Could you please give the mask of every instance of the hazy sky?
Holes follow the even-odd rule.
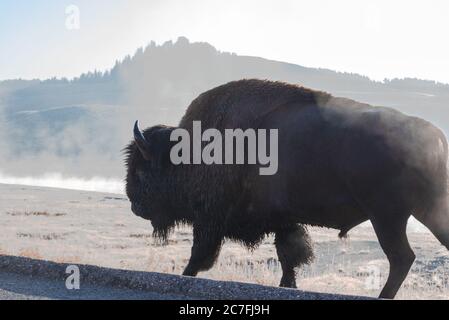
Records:
[[[309,1],[287,0],[228,0],[224,1],[164,0],[0,0],[0,79],[25,78],[72,77],[95,69],[104,70],[110,67],[119,59],[154,40],[158,44],[184,35],[192,41],[208,41],[220,50],[235,52],[242,55],[253,55],[313,67],[320,67],[363,74],[375,79],[398,77],[416,77],[449,83],[449,0],[404,1],[396,0],[319,0]],[[72,4],[80,8],[80,29],[71,31],[66,28],[66,7]]]

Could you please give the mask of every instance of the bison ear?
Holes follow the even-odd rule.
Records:
[[[149,161],[151,159],[150,144],[146,139],[140,130],[138,126],[138,121],[136,121],[134,128],[134,139],[136,144],[138,148],[145,160]]]

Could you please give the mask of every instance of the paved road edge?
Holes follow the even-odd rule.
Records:
[[[370,298],[365,297],[327,294],[288,289],[236,282],[217,281],[206,279],[185,277],[166,274],[115,269],[79,264],[81,283],[86,283],[96,285],[111,286],[115,288],[150,291],[162,294],[185,296],[194,299],[229,300],[365,300]],[[7,272],[26,276],[65,281],[67,277],[66,271],[69,264],[46,261],[14,256],[0,255],[0,272]]]

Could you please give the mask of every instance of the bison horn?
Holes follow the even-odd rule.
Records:
[[[134,128],[134,139],[136,144],[138,148],[145,160],[150,160],[150,154],[151,156],[150,149],[150,145],[140,130],[138,125],[138,121],[136,121]]]

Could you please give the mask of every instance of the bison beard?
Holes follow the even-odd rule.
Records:
[[[200,121],[204,129],[217,129],[222,133],[227,129],[278,130],[278,172],[272,176],[259,176],[260,165],[173,165],[169,156],[174,143],[170,141],[170,134],[177,128],[162,126],[153,127],[141,132],[136,123],[133,141],[127,148],[127,167],[126,190],[135,214],[152,222],[155,236],[164,242],[177,224],[193,225],[193,244],[190,260],[183,275],[193,276],[213,266],[225,239],[235,240],[253,250],[267,234],[274,234],[276,249],[283,273],[280,285],[286,287],[296,287],[295,268],[311,261],[313,256],[311,242],[305,224],[337,229],[343,237],[353,228],[367,220],[371,221],[381,246],[390,263],[390,273],[386,284],[381,293],[381,298],[393,298],[406,277],[415,257],[407,239],[406,231],[407,221],[412,214],[432,231],[442,244],[449,248],[449,209],[447,193],[447,167],[448,149],[445,136],[440,130],[424,120],[407,116],[390,108],[374,107],[285,83],[256,80],[242,80],[218,87],[201,95],[192,102],[178,127],[192,133],[192,123]]]
[[[175,227],[179,225],[176,221],[169,219],[162,219],[160,220],[154,220],[152,221],[153,231],[153,237],[163,244],[166,244],[169,236],[175,228]]]

